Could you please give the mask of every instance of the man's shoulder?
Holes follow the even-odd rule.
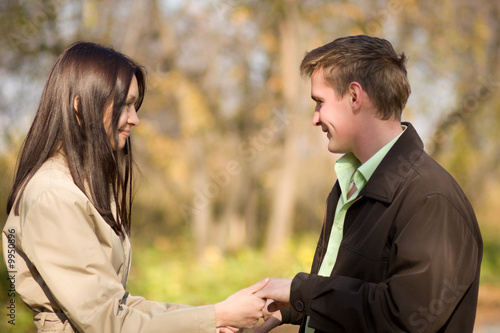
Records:
[[[412,168],[413,173],[409,173],[410,180],[415,181],[415,186],[419,186],[428,191],[433,192],[438,191],[444,194],[456,194],[465,195],[457,181],[445,168],[430,156],[424,152],[420,161],[415,162]]]
[[[426,153],[420,164],[415,164],[400,190],[405,193],[405,200],[409,203],[420,204],[427,200],[434,198],[435,199],[441,198],[440,201],[446,204],[449,208],[457,211],[467,219],[475,219],[475,215],[471,204],[467,196],[457,181],[447,170]]]

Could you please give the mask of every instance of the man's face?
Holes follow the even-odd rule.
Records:
[[[356,131],[356,123],[351,104],[351,96],[348,91],[341,99],[331,86],[325,81],[322,68],[314,71],[311,77],[311,97],[316,103],[313,121],[313,125],[317,126],[321,126],[322,130],[326,133],[329,140],[328,147],[329,151],[333,153],[345,153],[353,151],[353,144]]]

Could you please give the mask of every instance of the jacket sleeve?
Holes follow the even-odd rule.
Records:
[[[288,306],[288,307],[283,308],[280,310],[282,317],[282,324],[287,324],[300,325],[302,322],[304,315],[293,308]]]
[[[22,249],[28,258],[36,268],[41,278],[40,284],[46,286],[54,300],[70,321],[79,331],[86,332],[209,332],[215,332],[215,313],[212,305],[196,307],[147,301],[141,297],[130,297],[120,306],[125,290],[113,266],[96,236],[93,224],[91,203],[72,191],[64,188],[52,188],[42,193],[24,214],[21,224],[22,237],[21,242]]]
[[[480,243],[470,228],[466,219],[447,199],[437,193],[427,197],[404,223],[396,224],[388,267],[383,282],[373,283],[345,276],[322,277],[314,274],[298,273],[291,283],[291,304],[295,310],[310,316],[309,326],[319,331],[330,332],[436,332],[445,325],[449,317],[477,277],[480,258]]]

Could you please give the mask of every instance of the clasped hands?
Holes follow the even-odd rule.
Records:
[[[278,326],[281,322],[281,313],[277,310],[289,305],[290,299],[290,293],[291,279],[266,278],[247,288],[240,290],[223,301],[214,305],[216,316],[217,333],[223,333],[238,332],[240,328],[253,328],[261,317],[266,321],[257,329],[256,333],[266,333]]]

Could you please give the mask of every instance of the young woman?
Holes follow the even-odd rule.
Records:
[[[33,311],[35,324],[39,332],[214,332],[235,331],[235,327],[251,328],[261,316],[265,302],[253,294],[266,285],[267,279],[238,292],[217,304],[197,307],[149,301],[141,297],[131,296],[125,289],[130,266],[131,251],[129,239],[130,225],[132,170],[131,130],[140,123],[137,114],[143,100],[145,91],[145,76],[142,67],[121,53],[93,43],[80,42],[69,47],[57,60],[46,83],[38,110],[24,143],[7,209],[9,216],[3,231],[4,258],[7,264],[9,249],[15,248],[15,259],[9,269],[16,272],[16,289],[21,298]]]

